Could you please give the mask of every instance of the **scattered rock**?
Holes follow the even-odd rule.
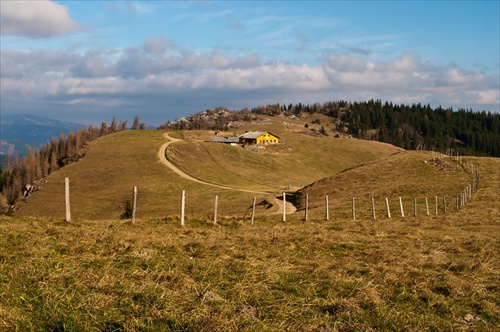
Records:
[[[221,296],[214,292],[210,291],[207,291],[203,293],[202,298],[202,302],[206,301],[211,302],[220,302],[225,300],[221,297]]]
[[[152,249],[144,248],[144,249],[139,251],[135,251],[134,250],[133,255],[137,257],[148,258],[153,257],[156,253],[156,251]]]
[[[468,323],[473,321],[478,319],[473,315],[472,314],[468,314],[464,316],[464,321],[468,322]]]
[[[256,308],[252,306],[248,305],[244,305],[240,310],[240,314],[245,317],[251,318],[252,319],[256,319],[258,315],[258,312]]]
[[[438,168],[441,171],[447,171],[454,170],[455,168],[455,166],[446,161],[436,157],[431,159],[428,162],[429,163],[433,166]],[[424,163],[428,163],[425,160]]]

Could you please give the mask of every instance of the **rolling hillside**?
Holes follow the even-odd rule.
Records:
[[[258,203],[263,203],[258,215],[268,215],[277,212],[279,208],[274,198],[286,189],[296,190],[312,182],[334,174],[348,167],[386,157],[400,150],[390,145],[374,142],[343,138],[316,137],[288,131],[277,125],[274,130],[286,144],[256,151],[223,145],[203,142],[213,132],[174,132],[173,135],[182,136],[187,140],[169,146],[167,155],[178,167],[190,175],[208,182],[253,190],[271,192],[267,195],[259,195],[215,188],[192,182],[181,178],[163,165],[158,158],[158,149],[166,140],[161,131],[128,131],[102,137],[90,144],[85,158],[50,175],[37,191],[25,201],[14,215],[64,218],[64,177],[70,177],[72,216],[78,219],[116,219],[122,214],[125,201],[131,198],[132,187],[137,185],[139,193],[137,218],[174,216],[179,214],[180,193],[184,189],[187,193],[187,216],[194,218],[210,218],[214,196],[219,195],[219,210],[222,216],[241,216],[248,215],[253,197],[257,195]],[[267,202],[275,205],[268,210]]]
[[[90,144],[85,158],[51,174],[40,190],[26,200],[14,217],[0,216],[0,330],[195,331],[498,331],[500,326],[499,267],[499,216],[500,158],[469,158],[458,160],[428,152],[406,152],[388,145],[345,138],[315,137],[305,133],[274,130],[287,144],[278,148],[256,151],[204,143],[213,133],[204,131],[168,133],[184,141],[172,143],[169,153],[177,167],[202,181],[274,192],[267,194],[254,194],[222,189],[184,179],[159,160],[158,150],[167,140],[161,131],[122,132],[102,137]],[[452,209],[451,198],[471,180],[470,164],[481,173],[480,187],[470,202],[458,211]],[[292,196],[299,209],[282,223],[276,198],[285,183],[300,186],[309,182]],[[116,220],[123,211],[123,202],[130,197],[133,184],[139,187],[138,222]],[[434,196],[450,197],[449,210],[426,216],[422,209],[422,198]],[[73,222],[64,222],[64,176],[70,177]],[[187,227],[178,227],[180,192],[187,190]],[[253,196],[259,197],[258,216],[254,225],[241,218],[248,214]],[[219,194],[220,217],[218,225],[210,224],[214,194]],[[380,203],[387,196],[394,207],[392,219],[385,217]],[[325,223],[323,207],[324,195],[330,195],[331,220]],[[303,222],[305,193],[310,196],[310,221]],[[377,198],[377,221],[371,220],[369,199]],[[407,209],[407,216],[402,218],[395,203],[400,195]],[[351,196],[356,196],[357,219],[353,220],[349,214]],[[415,196],[419,201],[418,217],[412,217],[411,203]],[[312,159],[306,168],[297,166],[293,157]],[[283,171],[285,180],[275,175],[275,169]]]
[[[311,215],[315,216],[324,215],[324,206],[323,199],[327,194],[332,205],[336,207],[335,216],[349,217],[351,213],[351,198],[355,197],[359,217],[370,218],[372,214],[371,198],[375,199],[375,208],[379,216],[386,217],[386,198],[388,198],[392,213],[392,217],[400,217],[399,197],[401,197],[406,216],[414,216],[414,200],[417,199],[417,216],[426,214],[425,199],[427,198],[431,212],[435,214],[435,198],[438,197],[438,213],[444,213],[444,202],[448,212],[456,209],[456,198],[473,179],[470,166],[479,161],[485,162],[490,159],[469,158],[455,159],[438,153],[419,151],[402,151],[385,159],[367,163],[315,182],[296,192],[295,199],[299,210],[304,209],[306,195],[309,196]]]

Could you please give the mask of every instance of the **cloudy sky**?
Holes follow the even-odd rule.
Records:
[[[499,112],[500,40],[499,1],[354,1],[246,1],[17,1],[1,0],[1,9],[1,112],[32,114],[85,124],[98,124],[113,117],[131,121],[135,115],[152,126],[218,106],[238,109],[273,103],[309,103],[342,100],[359,101],[373,99],[409,104],[420,103],[438,106]]]

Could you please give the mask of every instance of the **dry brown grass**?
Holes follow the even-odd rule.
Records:
[[[425,200],[427,197],[430,213],[435,215],[435,197],[438,196],[438,214],[444,213],[444,202],[446,202],[446,209],[448,213],[456,209],[456,198],[474,179],[469,167],[476,161],[481,162],[480,158],[465,158],[458,160],[433,152],[402,151],[389,157],[360,165],[330,177],[322,179],[300,190],[296,195],[299,212],[304,210],[306,195],[309,195],[310,216],[318,218],[325,215],[325,208],[324,197],[328,195],[331,208],[331,215],[335,218],[348,218],[352,216],[351,201],[355,196],[356,218],[372,218],[371,203],[371,197],[375,199],[376,217],[381,218],[387,218],[386,197],[388,197],[392,218],[401,218],[399,199],[401,197],[406,218],[414,216],[414,200],[417,199],[417,218],[426,214]],[[494,171],[494,167],[488,166],[491,162],[487,162],[485,172]]]
[[[181,178],[158,161],[158,150],[165,140],[161,131],[125,131],[103,137],[89,145],[89,154],[78,162],[51,174],[41,188],[26,200],[15,213],[15,216],[31,216],[61,219],[65,217],[64,192],[64,177],[70,177],[72,218],[98,220],[119,218],[124,211],[124,202],[131,199],[133,186],[138,186],[138,218],[158,218],[180,215],[180,197],[182,189],[187,192],[186,209],[189,218],[205,218],[212,214],[214,196],[219,194],[222,216],[242,217],[249,215],[253,197],[257,196],[258,202],[271,201],[289,185],[297,189],[323,177],[331,175],[345,168],[386,156],[399,149],[380,143],[350,139],[315,138],[305,135],[279,134],[284,138],[286,151],[277,153],[271,148],[261,153],[218,144],[194,142],[181,142],[173,144],[169,151],[177,152],[174,161],[190,175],[206,181],[238,188],[260,190],[276,190],[276,194],[262,195],[224,190],[192,182]],[[172,135],[190,140],[208,132],[173,132]],[[271,209],[257,209],[258,216],[265,216],[279,211],[275,203]]]
[[[226,145],[192,141],[177,143],[168,150],[167,157],[176,165],[187,173],[197,178],[210,182],[259,190],[273,190],[279,192],[289,186],[295,189],[301,188],[315,181],[332,175],[353,166],[387,157],[392,154],[401,150],[390,145],[377,142],[344,138],[320,137],[284,132],[278,134],[283,144],[276,146],[270,146],[257,150],[249,148],[244,149]]]
[[[44,220],[3,218],[1,222],[0,259],[0,328],[7,330],[82,330],[147,331],[175,330],[188,331],[283,331],[419,330],[496,331],[500,325],[499,258],[498,220],[479,220],[472,224],[464,211],[464,219],[455,215],[408,222],[381,221],[373,222],[340,221],[303,223],[260,220],[252,227],[237,220],[223,220],[216,228],[206,222],[190,221],[186,228],[179,228],[178,221],[144,220],[137,224],[113,221],[67,223]]]
[[[51,330],[166,331],[353,331],[398,330],[497,331],[500,327],[500,253],[498,193],[499,183],[498,158],[471,158],[482,173],[481,187],[470,202],[458,212],[409,219],[352,220],[348,218],[326,222],[322,221],[304,222],[297,219],[283,223],[274,218],[257,220],[254,226],[237,219],[224,219],[215,227],[207,221],[188,220],[187,227],[181,228],[177,219],[142,219],[135,225],[122,221],[82,221],[67,223],[48,219],[0,218],[0,329],[44,331]]]
[[[349,217],[349,205],[333,205],[332,221],[324,222],[320,204],[311,199],[311,220],[304,223],[302,210],[281,222],[281,216],[267,215],[264,205],[253,227],[247,219],[232,216],[248,210],[252,194],[229,193],[219,200],[221,216],[216,226],[209,222],[214,190],[174,178],[161,164],[148,160],[162,142],[161,133],[147,132],[137,136],[117,135],[97,142],[89,157],[50,178],[46,188],[56,188],[68,174],[77,188],[87,188],[88,200],[74,196],[89,208],[71,223],[62,222],[63,210],[55,210],[54,218],[0,217],[0,329],[8,331],[358,331],[442,331],[499,331],[500,325],[499,158],[466,158],[481,172],[481,183],[472,200],[462,209],[436,215],[388,219],[381,216],[373,221],[367,208],[358,212],[358,221]],[[451,195],[471,180],[460,164],[446,160],[453,167],[445,170],[425,163],[436,156],[428,153],[400,153],[379,162],[369,162],[305,189],[321,198],[326,193],[339,197],[356,195],[360,203],[372,196],[410,197],[428,195]],[[105,197],[128,197],[133,182],[127,177],[140,174],[139,194],[151,201],[141,209],[137,224],[115,219],[119,211]],[[185,227],[179,227],[177,207],[153,195],[159,192],[177,197],[183,187],[188,190],[188,216]],[[134,161],[125,167],[108,156],[109,139],[116,139],[116,153]],[[166,217],[146,218],[157,208],[175,212]],[[51,201],[37,201],[36,208],[50,211]],[[108,209],[92,207],[95,197]],[[101,221],[92,221],[82,217],[90,212]],[[97,186],[99,178],[110,186]],[[110,212],[113,218],[101,218]],[[163,180],[158,184],[158,173]]]

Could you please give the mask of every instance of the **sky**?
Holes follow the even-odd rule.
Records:
[[[0,106],[2,114],[30,114],[84,124],[97,124],[115,118],[131,122],[136,114],[144,122],[154,126],[219,106],[235,109],[270,104],[308,104],[339,100],[360,101],[375,99],[401,104],[422,103],[437,107],[465,108],[480,111],[500,112],[500,1],[48,1],[24,1],[2,0],[0,4]]]

